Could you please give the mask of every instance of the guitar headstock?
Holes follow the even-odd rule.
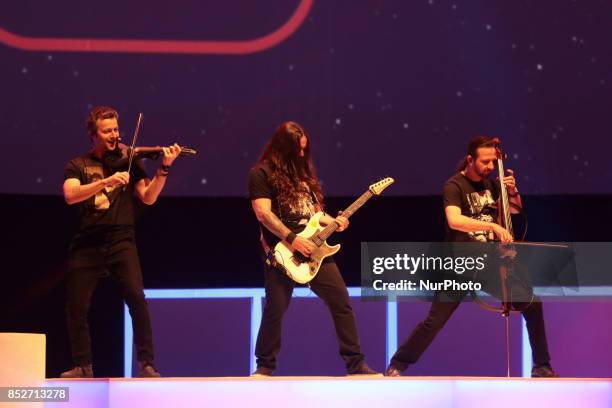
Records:
[[[394,179],[390,177],[386,177],[368,187],[369,191],[373,194],[376,195],[380,195],[387,187],[394,183]]]

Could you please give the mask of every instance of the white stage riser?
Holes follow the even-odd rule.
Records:
[[[70,403],[47,403],[45,407],[70,408],[122,408],[145,407],[152,408],[231,407],[289,407],[293,408],[320,407],[369,407],[390,406],[397,407],[406,406],[424,408],[473,408],[478,407],[517,408],[542,407],[565,408],[585,407],[594,408],[612,407],[612,381],[605,379],[529,379],[410,377],[397,378],[296,377],[256,378],[235,377],[229,378],[102,379],[88,380],[47,380],[47,386],[68,386],[70,390]]]

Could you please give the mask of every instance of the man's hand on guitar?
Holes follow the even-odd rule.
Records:
[[[307,257],[316,249],[316,245],[310,239],[302,237],[298,235],[293,241],[291,245],[292,248]]]
[[[342,211],[338,211],[338,215],[334,220],[338,225],[338,227],[336,231],[341,232],[347,229],[349,225],[349,221],[346,217],[342,216]]]

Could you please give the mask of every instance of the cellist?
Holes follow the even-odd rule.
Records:
[[[493,174],[498,156],[497,147],[498,139],[480,135],[469,142],[466,153],[455,174],[445,182],[443,192],[443,202],[446,220],[446,242],[468,242],[472,241],[489,242],[495,241],[513,242],[512,232],[498,224],[497,209],[496,203],[499,195],[500,187],[490,176]],[[411,364],[415,364],[469,292],[451,293],[437,292],[425,320],[418,324],[407,339],[402,343],[392,358],[384,375],[391,376],[399,376]],[[532,377],[558,377],[557,373],[551,368],[545,330],[542,303],[534,300],[521,312],[526,320],[533,357]],[[501,181],[506,187],[508,201],[519,207],[522,205],[513,171],[509,168],[506,174],[500,175]]]

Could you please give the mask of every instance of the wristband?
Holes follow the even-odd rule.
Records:
[[[288,242],[290,245],[295,240],[297,236],[294,232],[291,232],[286,236],[285,241]]]
[[[171,166],[172,165],[167,165],[161,164],[160,169],[165,172],[168,173]]]

